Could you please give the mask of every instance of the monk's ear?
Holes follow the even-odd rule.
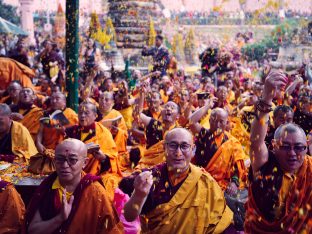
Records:
[[[278,148],[278,141],[276,139],[272,139],[271,144],[272,142],[273,150],[273,151]]]
[[[196,152],[196,145],[193,145],[192,148],[192,155],[194,156]]]
[[[84,164],[83,162],[83,167],[84,167],[88,164],[89,160],[89,157],[85,157]]]

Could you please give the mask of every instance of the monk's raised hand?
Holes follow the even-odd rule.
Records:
[[[141,173],[137,176],[136,177],[134,183],[134,187],[136,195],[143,197],[146,197],[148,194],[153,183],[153,179],[152,172],[150,171],[146,171]]]
[[[72,209],[73,202],[74,200],[74,196],[72,195],[69,200],[70,201],[67,201],[66,192],[66,187],[63,191],[62,198],[62,204],[61,217],[63,221],[67,220],[69,216]]]
[[[277,90],[283,89],[286,87],[288,80],[286,76],[280,71],[274,70],[272,70],[268,75],[265,81],[264,89],[263,93],[263,97],[266,99],[273,99],[275,96]]]

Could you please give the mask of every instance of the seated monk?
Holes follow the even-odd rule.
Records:
[[[147,109],[144,109],[143,112],[146,116],[151,117],[154,119],[159,120],[161,117],[161,105],[162,101],[161,96],[159,93],[160,92],[152,91],[146,98],[147,105]]]
[[[21,83],[22,87],[28,87],[33,89],[34,87],[32,83],[30,78],[34,77],[35,75],[34,71],[28,67],[12,59],[7,58],[3,57],[0,57],[0,65],[1,69],[0,78],[0,90],[6,90],[11,82],[15,80],[19,81]]]
[[[188,130],[181,128],[176,128],[171,130],[166,134],[164,145],[166,153],[166,161],[156,166],[149,169],[144,169],[142,173],[137,172],[122,180],[119,187],[132,198],[124,205],[124,215],[127,221],[134,221],[139,215],[141,219],[142,233],[222,233],[230,225],[233,215],[231,211],[226,205],[225,199],[222,191],[210,174],[190,163],[196,149],[193,140],[193,136]]]
[[[40,128],[36,140],[36,145],[39,152],[36,156],[31,158],[30,163],[28,170],[34,173],[39,174],[49,174],[55,171],[55,165],[53,160],[54,156],[54,152],[56,145],[64,140],[64,133],[63,126],[59,124],[56,120],[50,120],[49,123],[40,123]],[[56,92],[51,95],[50,100],[51,105],[49,109],[44,114],[45,117],[49,117],[52,113],[58,110],[62,111],[69,123],[65,126],[70,126],[74,125],[78,123],[78,117],[76,113],[71,109],[66,107],[66,96],[60,92]]]
[[[24,88],[20,91],[19,96],[19,100],[18,105],[15,105],[11,107],[12,112],[14,112],[12,115],[13,120],[15,120],[21,123],[27,128],[31,135],[34,141],[35,141],[40,127],[40,120],[43,116],[43,112],[41,108],[39,108],[35,105],[34,104],[36,97],[34,91],[30,88]]]
[[[145,115],[142,112],[144,100],[145,92],[143,91],[140,96],[139,102],[139,106],[138,111],[140,112],[139,116],[139,120],[145,128],[146,142],[146,149],[144,152],[144,154],[139,161],[137,168],[142,168],[151,167],[163,162],[164,162],[164,157],[163,138],[167,131],[175,127],[179,116],[179,109],[177,104],[170,101],[166,103],[163,107],[161,111],[161,121]]]
[[[293,119],[294,123],[298,124],[305,132],[307,134],[309,134],[312,129],[312,120],[311,122],[312,116],[312,96],[310,96],[306,94],[301,94],[298,99],[297,106],[296,104],[296,109],[294,113],[294,117]]]
[[[25,233],[39,234],[43,233],[47,234],[52,233],[110,233],[123,233],[123,227],[119,219],[116,211],[108,196],[107,192],[99,177],[84,173],[82,169],[86,163],[87,159],[87,149],[84,143],[75,139],[67,139],[61,143],[56,147],[55,154],[56,171],[43,181],[33,196],[26,212],[25,221]]]
[[[307,143],[306,136],[303,130],[297,125],[290,123],[285,124],[278,127],[274,134],[273,151],[269,151],[265,143],[265,137],[267,132],[268,126],[269,113],[272,109],[272,102],[276,89],[282,90],[287,84],[288,80],[283,73],[276,71],[271,71],[266,79],[264,90],[262,97],[258,102],[256,110],[256,117],[253,122],[251,129],[251,150],[250,152],[252,169],[250,171],[249,197],[246,206],[245,233],[312,233],[312,227],[311,223],[312,217],[311,203],[312,199],[311,187],[312,169],[312,158],[306,155],[307,151]]]
[[[110,130],[116,144],[118,152],[118,161],[120,162],[121,170],[124,171],[130,168],[131,164],[129,160],[129,155],[126,147],[127,147],[128,132],[126,124],[124,119],[120,112],[114,109],[113,110],[114,102],[114,97],[112,92],[105,92],[100,95],[99,100],[99,107],[100,113],[98,117],[98,122],[102,123],[106,127]],[[109,121],[117,118],[121,118],[114,121]]]
[[[0,104],[0,161],[5,161],[9,162],[18,161],[28,162],[30,158],[38,153],[34,143],[28,130],[20,123],[16,122],[11,119],[11,110],[7,104]]]
[[[199,124],[193,121],[192,120],[192,115],[190,119],[191,125],[191,129],[196,138],[196,152],[192,162],[196,165],[204,168],[217,182],[225,193],[225,197],[230,208],[235,212],[237,211],[236,206],[238,200],[242,205],[247,197],[246,180],[247,171],[245,165],[246,156],[244,152],[241,144],[239,141],[226,131],[228,124],[228,112],[220,108],[212,109],[210,120],[210,129],[206,129]],[[243,220],[235,220],[235,229],[242,231],[243,229]],[[243,207],[241,207],[241,211],[244,212]]]
[[[274,138],[274,134],[277,128],[281,125],[287,123],[292,123],[293,121],[294,112],[293,111],[291,108],[291,107],[284,105],[280,105],[275,108],[273,112],[273,126],[271,125],[270,124],[269,129],[265,139],[266,144],[269,150],[273,150],[272,141]]]
[[[0,233],[20,233],[21,226],[24,220],[25,206],[21,197],[12,184],[8,182],[1,180],[0,181]]]
[[[5,103],[9,105],[14,105],[18,104],[19,98],[19,94],[22,89],[22,87],[18,81],[12,81],[9,85],[7,89],[8,93],[8,96],[3,97],[0,101],[0,103]]]
[[[78,116],[79,124],[66,129],[65,133],[66,137],[71,138],[78,139],[82,141],[87,144],[88,143],[93,145],[99,145],[99,148],[96,147],[89,151],[88,156],[88,161],[84,168],[84,171],[93,175],[102,175],[105,187],[111,192],[118,186],[118,183],[122,175],[117,158],[118,154],[117,148],[112,135],[109,130],[100,123],[95,122],[97,111],[96,106],[93,104],[88,102],[84,102],[79,105]]]

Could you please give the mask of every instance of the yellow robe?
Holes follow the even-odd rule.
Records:
[[[154,166],[165,161],[164,142],[163,140],[162,140],[157,143],[153,145],[144,151],[144,155],[141,158],[138,164],[135,169],[140,169],[153,167]]]
[[[37,149],[31,136],[29,132],[26,127],[24,127],[21,123],[13,121],[11,130],[12,148],[12,152],[20,158],[23,158],[27,162],[30,158],[38,153]]]
[[[118,184],[122,177],[122,174],[117,157],[118,155],[117,147],[109,130],[100,123],[96,122],[95,133],[96,131],[96,136],[84,142],[85,143],[91,143],[99,144],[102,152],[109,157],[111,167],[110,170],[102,175],[103,182],[107,190],[110,194],[112,199],[114,189],[118,187]],[[99,175],[101,166],[100,161],[95,158],[91,155],[88,155],[89,159],[87,164],[84,169],[85,172],[95,175]]]
[[[40,128],[40,118],[44,117],[43,116],[43,112],[42,109],[37,107],[33,105],[32,108],[24,117],[20,122],[21,123],[28,129],[34,141],[36,140],[36,137]]]
[[[158,206],[152,211],[141,217],[142,233],[214,233],[222,233],[231,223],[233,215],[232,211],[227,207],[224,197],[223,192],[212,177],[202,169],[190,164],[190,173],[174,196],[173,196],[169,202]]]
[[[124,109],[118,111],[122,114],[122,115],[125,121],[127,128],[130,129],[132,128],[133,117],[132,115],[133,111],[133,107],[131,106],[128,107]]]
[[[238,176],[240,184],[238,188],[242,189],[246,187],[247,171],[244,164],[244,160],[246,159],[246,156],[239,141],[235,138],[229,134],[226,135],[230,138],[219,147],[217,151],[214,155],[210,160],[208,164],[205,168],[206,171],[209,172],[223,190],[227,189],[227,186],[231,179],[231,175],[234,170],[234,165],[236,165],[238,170]]]
[[[122,117],[118,125],[118,132],[114,138],[114,140],[116,144],[118,152],[118,157],[119,165],[121,166],[121,170],[124,171],[128,169],[131,165],[130,166],[129,154],[126,147],[127,147],[127,143],[128,133],[126,123],[123,117]],[[120,112],[114,109],[113,109],[105,116],[104,116],[102,120],[113,119],[119,116],[122,116]]]

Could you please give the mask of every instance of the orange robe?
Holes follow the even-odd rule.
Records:
[[[4,181],[0,181],[0,233],[19,233],[22,224],[24,219],[25,207],[20,195],[16,190],[13,185],[10,184]]]
[[[238,176],[240,184],[238,188],[242,189],[246,187],[246,179],[247,171],[245,167],[244,162],[246,156],[240,143],[237,139],[233,137],[229,134],[226,135],[230,138],[228,140],[218,147],[218,149],[210,160],[208,164],[205,168],[206,171],[209,172],[223,190],[225,190],[231,180],[231,177],[234,171],[235,165],[238,170]]]
[[[95,136],[87,140],[81,140],[85,143],[94,143],[99,145],[101,150],[109,159],[110,163],[110,167],[109,171],[101,174],[103,181],[105,186],[112,198],[114,193],[115,188],[117,188],[118,184],[122,177],[122,173],[119,165],[117,148],[113,138],[109,130],[100,123],[95,122]],[[85,172],[94,175],[100,175],[101,165],[100,161],[89,154],[88,157],[89,159],[84,169]]]
[[[29,132],[26,127],[24,127],[21,123],[13,121],[11,130],[12,148],[12,152],[18,157],[23,159],[27,162],[30,158],[38,153],[37,149],[31,136]]]
[[[42,109],[37,107],[34,105],[33,105],[30,111],[24,115],[23,113],[24,118],[20,121],[29,131],[34,141],[35,141],[40,127],[40,118],[44,117],[43,116],[43,111]]]
[[[231,223],[233,215],[232,211],[227,207],[222,190],[211,176],[203,170],[193,165],[190,165],[190,172],[181,186],[169,202],[160,205],[150,212],[143,216],[141,216],[142,233],[213,233],[222,233]]]
[[[312,187],[311,183],[312,173],[312,158],[306,154],[303,164],[297,173],[294,182],[292,182],[291,189],[287,194],[285,198],[285,207],[283,212],[278,219],[271,222],[266,219],[257,206],[251,186],[249,188],[249,197],[246,206],[245,233],[260,234],[264,234],[275,233],[279,234],[294,233],[312,233],[312,212],[311,208],[312,202]]]
[[[65,229],[67,234],[90,233],[90,234],[105,233],[123,233],[123,226],[119,219],[118,215],[112,203],[108,197],[107,191],[101,183],[91,176],[82,174],[83,176],[80,183],[73,194],[74,196],[74,203],[69,217],[67,221],[70,220],[69,223],[63,222],[61,229]],[[61,205],[61,200],[57,189],[52,189],[52,185],[56,179],[56,172],[47,178],[40,186],[34,195],[28,207],[26,215],[26,228],[25,233],[32,219],[38,210],[42,218],[45,215],[52,215],[45,209],[41,209],[42,206],[46,207],[53,212],[57,214],[60,207],[56,208],[56,204]]]
[[[121,170],[124,171],[131,167],[130,163],[129,154],[127,150],[127,145],[128,133],[126,124],[124,118],[122,117],[118,124],[118,132],[114,138],[114,140],[116,144],[118,152],[118,159]],[[113,109],[105,116],[104,116],[102,120],[114,119],[122,115],[121,114],[120,112],[114,109]]]
[[[33,89],[34,91],[34,87],[30,79],[30,78],[35,77],[35,74],[33,70],[26,66],[14,60],[9,58],[1,57],[0,60],[0,90],[5,90],[13,80],[16,80],[20,82],[23,87],[28,87]]]

